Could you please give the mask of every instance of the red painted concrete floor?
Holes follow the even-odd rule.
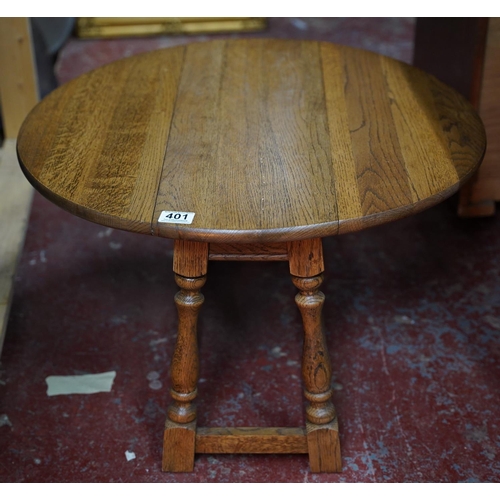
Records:
[[[310,474],[306,455],[199,455],[192,474],[171,474],[160,472],[163,425],[168,404],[169,362],[174,347],[176,326],[171,241],[108,229],[71,216],[36,194],[15,286],[15,293],[0,368],[0,482],[498,482],[500,478],[500,407],[500,217],[463,221],[456,216],[456,197],[417,216],[358,233],[325,239],[325,321],[334,374],[334,400],[339,416],[344,471],[339,474]],[[199,329],[201,364],[199,399],[199,426],[298,426],[304,424],[300,374],[301,324],[286,263],[227,263],[211,262]],[[107,372],[118,372],[110,393],[47,396],[45,378],[49,376]],[[153,40],[102,42],[70,41],[59,63],[60,79],[65,80],[72,71],[87,69],[73,56],[80,45],[86,58],[95,50],[100,54],[109,47],[145,45]],[[383,34],[403,46],[411,39],[411,20],[387,21]],[[372,49],[391,46],[371,24]],[[389,25],[407,26],[406,36],[390,34]],[[127,462],[126,451],[135,453],[136,458]]]

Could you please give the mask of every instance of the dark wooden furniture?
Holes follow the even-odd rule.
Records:
[[[341,469],[337,419],[332,401],[330,360],[320,319],[325,296],[319,290],[323,277],[322,238],[388,222],[430,207],[455,192],[477,169],[485,150],[484,128],[472,106],[454,91],[419,70],[374,53],[312,41],[256,40],[222,40],[156,51],[116,62],[80,77],[53,92],[30,113],[18,137],[18,155],[25,174],[41,193],[70,212],[106,226],[175,239],[173,270],[180,289],[175,298],[179,315],[178,338],[171,367],[172,399],[165,428],[163,467],[164,471],[192,471],[195,453],[308,453],[312,472],[333,472]],[[197,428],[195,400],[197,392],[198,362],[196,323],[203,298],[201,291],[211,259],[288,260],[292,280],[300,292],[295,298],[304,322],[303,376],[305,397],[308,401],[305,428]]]
[[[458,18],[417,18],[415,38],[414,65],[432,74],[467,97],[477,110],[485,126],[488,142],[488,148],[481,167],[469,182],[461,188],[458,215],[466,217],[488,216],[495,214],[495,202],[500,200],[500,18]]]

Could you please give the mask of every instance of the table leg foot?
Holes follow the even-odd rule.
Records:
[[[337,419],[325,425],[307,424],[307,440],[309,459],[311,472],[316,473],[328,472],[339,473],[342,471],[342,464]]]
[[[187,424],[176,424],[167,418],[164,432],[163,447],[163,453],[162,470],[165,472],[192,472],[194,468],[196,428],[196,420]]]

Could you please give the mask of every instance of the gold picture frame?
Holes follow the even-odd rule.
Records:
[[[76,30],[77,36],[81,38],[107,38],[164,35],[188,35],[242,32],[255,32],[264,30],[267,26],[266,18],[242,17],[215,17],[211,18],[203,17],[109,17],[82,17],[77,19]]]

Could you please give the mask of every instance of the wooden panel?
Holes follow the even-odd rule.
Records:
[[[439,119],[439,124],[442,140],[445,141],[445,146],[448,150],[459,178],[463,184],[477,168],[477,159],[481,160],[484,154],[486,141],[484,127],[478,116],[473,110],[472,105],[468,108],[463,106],[463,100],[459,94],[452,92],[438,80],[431,78],[428,82],[428,87],[432,93],[435,110]]]
[[[163,158],[174,104],[184,49],[180,47],[158,54],[153,53],[120,61],[83,76],[58,89],[46,98],[34,111],[20,132],[18,146],[22,163],[30,165],[28,176],[39,190],[53,201],[76,214],[106,225],[149,234]],[[36,143],[43,145],[35,150]]]
[[[381,60],[388,87],[388,91],[391,98],[391,111],[406,170],[410,179],[413,201],[423,200],[445,190],[450,186],[459,182],[459,177],[450,154],[449,144],[443,142],[443,136],[440,126],[440,117],[434,105],[432,93],[428,86],[428,79],[427,75],[414,70],[408,66],[402,65],[393,60],[385,58]],[[419,92],[411,93],[406,90],[413,87],[417,88]],[[433,168],[436,162],[441,168]],[[433,150],[433,154],[429,155],[429,150]],[[412,116],[412,120],[407,119]]]
[[[283,228],[308,225],[312,220],[317,223],[337,221],[335,174],[331,167],[331,156],[319,45],[315,43],[298,43],[289,45],[285,41],[266,47],[260,69],[263,75],[273,75],[265,83],[259,102],[262,110],[260,161],[260,168],[262,179],[262,228]],[[273,73],[266,72],[267,68],[273,68]],[[332,224],[332,233],[337,231]],[[278,218],[277,210],[282,210]]]
[[[305,430],[301,428],[246,428],[198,428],[196,439],[196,453],[307,453],[308,451]]]
[[[332,49],[331,44],[321,43],[321,52],[326,103],[329,126],[330,141],[332,152],[332,167],[336,173],[336,198],[339,221],[352,220],[357,221],[351,224],[352,229],[361,229],[362,225],[357,222],[363,215],[357,181],[356,167],[349,128],[349,120],[344,91],[346,79],[341,51]]]
[[[327,43],[323,54],[326,93],[332,97],[327,103],[330,107],[330,131],[339,198],[339,232],[343,233],[386,222],[411,214],[429,207],[449,196],[470,177],[480,162],[484,149],[484,133],[482,125],[472,107],[460,96],[436,80],[408,65],[374,54],[343,47],[340,62]],[[354,185],[359,193],[351,193]],[[346,135],[346,127],[350,132],[350,139]],[[344,154],[349,146],[352,153]]]
[[[177,230],[200,239],[209,237],[207,227],[224,233],[219,239],[230,241],[236,230],[241,238],[266,241],[266,232],[272,233],[273,240],[285,228],[306,226],[312,220],[336,225],[336,211],[334,177],[332,169],[319,55],[317,44],[285,41],[240,40],[231,43],[221,42],[188,46],[171,136],[166,155],[156,210],[155,221],[163,210],[183,210],[197,213],[191,226],[177,228],[170,224],[157,224],[157,234],[172,237]]]
[[[218,142],[218,98],[225,45],[225,41],[218,41],[210,45],[189,45],[186,50],[185,62],[177,98],[177,110],[172,123],[172,130],[163,165],[163,171],[159,188],[153,226],[158,235],[171,234],[176,225],[155,223],[163,210],[195,212],[194,225],[200,220],[204,220],[217,210],[217,206],[209,206],[217,186],[211,184],[214,174],[213,164],[217,154]],[[246,196],[241,203],[246,204]],[[205,227],[211,226],[205,222]]]
[[[413,197],[413,189],[407,174],[398,138],[395,124],[392,118],[387,86],[381,68],[381,57],[372,53],[349,50],[343,52],[343,64],[346,73],[345,98],[347,106],[348,122],[351,139],[353,155],[356,166],[356,178],[361,206],[363,216],[391,210],[400,206],[410,205],[417,200]]]
[[[35,106],[38,100],[38,88],[34,55],[31,43],[31,30],[28,18],[0,18],[0,104],[4,134],[6,138],[16,138],[22,123],[31,109]]]
[[[38,100],[38,91],[35,62],[31,40],[31,32],[28,18],[0,18],[0,107],[3,129],[6,139],[0,149],[0,354],[3,345],[10,309],[15,273],[25,234],[32,197],[32,190],[20,170],[15,150],[15,138],[25,117]]]
[[[22,174],[16,157],[14,140],[8,138],[0,149],[0,353],[1,353],[10,307],[14,282],[14,277],[24,238],[29,215],[33,190]]]
[[[183,48],[165,55],[162,63],[154,66],[155,70],[150,69],[152,60],[156,61],[156,57],[143,57],[137,59],[137,63],[132,67],[120,99],[127,105],[120,105],[113,113],[113,126],[108,128],[106,140],[91,180],[87,182],[79,198],[97,211],[145,223],[150,222],[159,181],[159,166],[163,160],[164,152],[170,126],[170,119],[174,110],[175,95],[182,62]],[[116,149],[123,151],[121,158],[116,155]],[[110,193],[107,198],[102,197],[103,192]],[[151,88],[158,88],[155,93],[151,94]]]

